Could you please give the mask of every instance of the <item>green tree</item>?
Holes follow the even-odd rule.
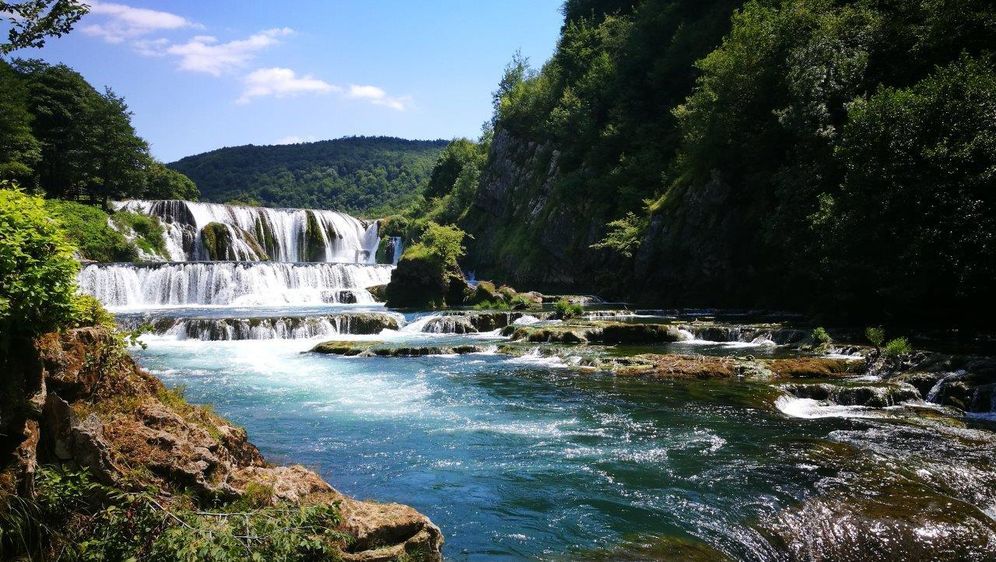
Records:
[[[85,152],[86,157],[93,166],[93,171],[86,184],[86,188],[92,199],[102,199],[104,207],[108,208],[108,200],[140,195],[145,192],[146,169],[152,162],[146,141],[137,136],[131,122],[131,114],[124,100],[108,88],[104,94],[95,98],[90,106],[88,127],[91,144]]]
[[[146,190],[142,196],[149,199],[173,199],[196,200],[200,197],[200,193],[195,183],[185,175],[158,162],[153,162],[147,169]]]
[[[26,180],[33,175],[34,167],[41,158],[40,146],[32,133],[31,124],[32,116],[28,108],[27,91],[20,76],[5,62],[0,59],[0,179]]]
[[[835,202],[839,222],[834,234],[832,276],[848,281],[840,290],[853,296],[862,306],[895,311],[909,303],[920,303],[924,310],[946,315],[952,308],[968,309],[988,300],[996,274],[996,200],[996,94],[996,74],[992,57],[976,58],[965,55],[908,88],[881,88],[866,100],[858,100],[851,104],[838,155],[846,171],[842,191]]]
[[[69,32],[75,23],[89,11],[89,6],[83,2],[72,0],[23,0],[19,2],[0,1],[0,17],[6,19],[9,27],[7,41],[0,44],[0,55],[6,54],[14,50],[31,47],[39,48],[43,46],[46,38],[52,36],[59,37]]]

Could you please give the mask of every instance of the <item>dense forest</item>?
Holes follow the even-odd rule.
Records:
[[[394,212],[411,204],[417,197],[441,149],[446,145],[446,141],[416,141],[387,137],[349,137],[340,139],[287,145],[230,147],[184,158],[169,165],[196,181],[205,200],[282,207],[327,208],[369,216]]]
[[[804,311],[907,320],[943,318],[950,323],[984,321],[992,311],[982,304],[996,287],[994,187],[996,180],[996,5],[968,0],[894,2],[882,0],[568,0],[556,54],[538,70],[516,56],[496,90],[492,129],[476,143],[464,140],[446,149],[426,201],[395,221],[404,229],[427,219],[456,223],[472,235],[463,265],[479,275],[537,288],[570,288],[657,304],[792,308]]]
[[[196,199],[199,191],[190,179],[154,160],[149,153],[148,143],[137,135],[131,122],[131,114],[125,101],[108,87],[104,92],[97,91],[79,73],[64,65],[52,65],[36,60],[16,60],[9,62],[0,59],[0,180],[14,181],[24,188],[41,191],[50,198],[84,199],[106,205],[108,200],[127,198],[175,198]]]

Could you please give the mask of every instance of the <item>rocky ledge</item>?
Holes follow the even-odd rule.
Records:
[[[123,491],[158,490],[158,501],[166,506],[192,498],[205,504],[237,500],[247,496],[270,505],[337,505],[341,515],[340,531],[350,538],[341,545],[341,559],[370,562],[412,558],[440,561],[443,538],[439,529],[424,515],[402,504],[362,501],[344,496],[312,471],[301,466],[275,466],[267,464],[257,448],[248,441],[246,432],[205,408],[191,405],[133,362],[111,331],[97,326],[44,335],[35,342],[34,349],[18,355],[0,381],[0,496],[33,496],[34,475],[40,464],[56,464],[87,470],[97,481]]]

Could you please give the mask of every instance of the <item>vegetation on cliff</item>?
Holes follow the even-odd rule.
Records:
[[[238,202],[274,207],[325,208],[371,216],[383,215],[398,211],[416,201],[446,141],[416,141],[387,137],[347,137],[334,140],[286,145],[229,147],[183,158],[169,166],[189,177],[198,185],[205,200],[217,202]]]
[[[679,0],[569,0],[556,54],[537,71],[519,56],[512,61],[496,92],[493,128],[477,146],[488,154],[475,170],[479,179],[472,195],[454,179],[453,166],[432,175],[455,187],[430,190],[436,200],[472,201],[436,215],[441,222],[453,221],[472,235],[464,265],[480,275],[539,288],[571,288],[660,303],[720,306],[776,306],[897,320],[940,318],[984,319],[990,311],[978,306],[993,289],[992,242],[996,234],[992,195],[996,138],[992,5],[967,1],[886,3],[862,0],[683,1]],[[464,154],[475,152],[464,143],[447,151]]]

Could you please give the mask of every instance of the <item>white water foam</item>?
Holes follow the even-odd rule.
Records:
[[[129,264],[95,264],[86,266],[78,275],[78,284],[81,292],[94,296],[109,308],[133,308],[184,305],[262,305],[348,303],[370,304],[376,302],[366,288],[389,283],[393,266],[319,263],[314,264],[217,262],[202,263],[169,263],[160,265],[140,266]]]

